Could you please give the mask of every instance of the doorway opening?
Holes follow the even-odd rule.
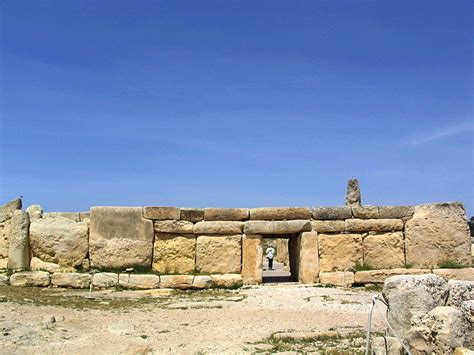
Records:
[[[263,263],[263,272],[262,283],[283,283],[298,282],[299,265],[299,247],[298,238],[299,234],[279,234],[277,235],[264,235],[263,242]],[[268,265],[267,252],[270,245],[275,249],[275,253],[273,261],[273,268],[270,270]]]

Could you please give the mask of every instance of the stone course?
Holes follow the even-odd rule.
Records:
[[[256,208],[250,209],[250,220],[288,220],[309,219],[313,216],[310,208],[300,207],[266,207],[264,208]]]
[[[195,224],[193,230],[194,234],[241,234],[243,229],[243,222],[235,221],[203,221]]]
[[[243,208],[204,208],[204,220],[209,221],[241,221],[249,219],[249,209]]]

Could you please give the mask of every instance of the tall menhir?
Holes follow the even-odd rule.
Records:
[[[348,182],[346,198],[346,205],[349,206],[360,206],[361,204],[361,195],[360,190],[359,183],[357,179],[349,179]]]

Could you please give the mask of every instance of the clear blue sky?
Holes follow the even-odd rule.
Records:
[[[1,131],[0,200],[5,201],[23,194],[25,205],[40,203],[48,211],[85,210],[94,205],[246,206],[310,206],[343,204],[347,179],[356,176],[360,180],[364,204],[409,204],[458,200],[464,202],[470,215],[474,214],[473,113],[473,12],[472,1],[80,1],[47,1],[3,0],[1,4]]]

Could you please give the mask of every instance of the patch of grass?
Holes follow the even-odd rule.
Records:
[[[443,261],[438,264],[438,268],[458,269],[469,267],[455,261],[450,260],[446,260],[444,261]]]
[[[369,264],[363,263],[362,264],[358,262],[354,265],[353,269],[357,271],[368,271],[373,270],[373,266],[372,268]]]

